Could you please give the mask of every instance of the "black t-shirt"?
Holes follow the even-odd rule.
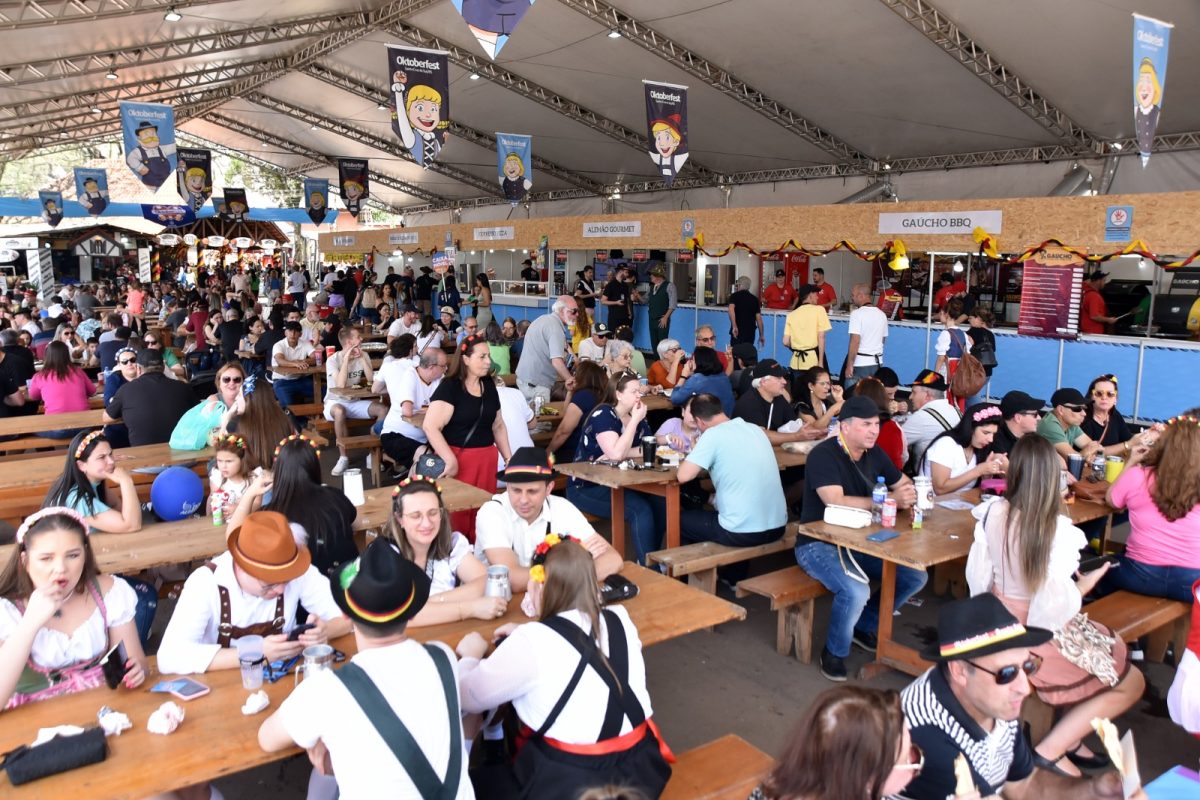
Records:
[[[466,391],[462,383],[455,379],[447,379],[442,381],[431,397],[431,401],[441,401],[451,404],[454,410],[451,418],[441,432],[450,446],[471,448],[491,446],[495,443],[492,428],[496,415],[500,413],[500,402],[495,384],[489,378],[482,381],[483,397],[477,397]]]
[[[574,291],[577,295],[582,294],[593,295],[595,292],[594,281],[587,281],[583,279],[578,279],[575,285]],[[590,310],[595,308],[595,297],[587,297],[579,301],[586,308]]]
[[[522,269],[520,274],[523,281],[535,282],[540,280],[540,273],[535,267],[530,266]]]
[[[215,330],[220,342],[220,348],[225,362],[236,360],[236,352],[240,342],[245,333],[244,323],[240,320],[223,321]]]
[[[415,295],[417,300],[431,300],[433,290],[437,283],[437,279],[428,274],[424,274],[415,279]]]
[[[794,412],[784,397],[777,397],[769,404],[756,389],[750,388],[738,398],[735,404],[733,416],[775,432],[783,425],[795,419]]]
[[[988,458],[992,453],[1009,454],[1019,438],[1013,435],[1005,422],[1001,422],[990,446],[982,452],[977,454],[977,458],[980,464]]]
[[[608,305],[608,326],[613,330],[620,325],[627,324],[630,320],[629,308],[631,295],[628,285],[611,279],[603,288],[603,297],[607,300],[621,301],[619,305]]]
[[[122,386],[107,406],[109,417],[122,420],[128,431],[131,446],[167,443],[178,421],[197,402],[189,384],[168,378],[162,372],[152,372],[144,375]]]
[[[826,486],[840,485],[847,497],[870,497],[878,475],[882,475],[888,487],[902,479],[902,474],[882,449],[876,446],[867,451],[857,464],[851,460],[848,453],[843,450],[838,437],[820,442],[809,454],[806,464],[805,491],[800,522],[810,522],[823,519],[825,505],[816,490]]]
[[[342,491],[323,485],[311,492],[297,498],[295,503],[286,509],[270,504],[264,505],[264,510],[280,511],[291,521],[302,522],[309,537],[307,542],[312,558],[312,565],[323,575],[329,575],[333,568],[356,558],[358,554],[353,532],[353,525],[357,512],[355,507]]]
[[[746,341],[752,341],[757,327],[757,316],[761,311],[761,305],[758,299],[753,294],[746,290],[739,290],[730,296],[729,302],[734,308],[734,316],[739,333],[739,339]]]
[[[980,349],[990,349],[994,355],[996,352],[996,342],[995,337],[991,330],[986,328],[970,327],[967,333],[973,343],[970,353],[978,358]],[[994,368],[991,366],[984,366],[985,374],[990,377]]]
[[[18,407],[11,407],[4,403],[4,399],[18,391],[25,384],[25,380],[21,379],[17,372],[19,366],[11,356],[6,355],[0,365],[0,418],[21,415],[22,409]]]
[[[1110,412],[1107,427],[1096,421],[1089,410],[1080,426],[1084,433],[1094,441],[1100,442],[1103,446],[1108,446],[1125,443],[1131,439],[1133,434],[1121,415],[1114,411]]]
[[[28,348],[18,345],[12,345],[2,348],[5,355],[4,362],[22,385],[36,374],[35,357],[33,352]]]
[[[275,344],[284,339],[284,332],[281,330],[266,330],[255,343],[254,350],[256,355],[269,357]]]

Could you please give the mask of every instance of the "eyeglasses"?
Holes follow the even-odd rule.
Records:
[[[440,520],[442,513],[440,508],[436,508],[424,513],[419,511],[411,512],[401,515],[404,520],[412,524],[419,524],[423,518],[435,523]]]
[[[1028,658],[1021,665],[1007,665],[995,671],[986,668],[971,660],[967,660],[967,663],[993,676],[997,685],[1006,685],[1015,681],[1019,673],[1023,671],[1028,676],[1033,676],[1039,670],[1043,660],[1040,656],[1030,653]]]
[[[912,770],[915,775],[920,773],[923,768],[924,762],[924,755],[922,750],[915,744],[910,744],[908,759],[905,763],[898,763],[892,768],[895,770]]]
[[[231,384],[235,385],[243,383],[243,378],[239,376],[230,376],[226,375],[228,376],[223,376],[220,380],[222,384]]]
[[[117,363],[122,366],[133,364],[137,361],[135,357],[134,358],[120,359]]]
[[[64,330],[62,333],[63,336],[73,336],[75,332],[72,330]]]
[[[1099,390],[1097,389],[1092,392],[1093,397],[1097,397],[1098,398],[1102,397],[1115,398],[1118,394],[1114,391]]]

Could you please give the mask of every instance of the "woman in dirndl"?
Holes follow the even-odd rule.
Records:
[[[1006,497],[976,508],[977,525],[965,572],[972,595],[992,591],[1021,623],[1053,631],[1053,639],[1031,651],[1042,659],[1040,669],[1028,679],[1042,701],[1062,711],[1056,724],[1035,747],[1034,757],[1039,766],[1061,774],[1080,775],[1076,765],[1094,767],[1107,762],[1081,751],[1080,742],[1090,731],[1093,717],[1116,718],[1141,698],[1145,683],[1142,673],[1132,667],[1125,644],[1107,628],[1081,614],[1082,601],[1107,571],[1109,564],[1080,575],[1080,551],[1087,546],[1086,536],[1066,515],[1060,488],[1061,463],[1050,442],[1039,436],[1023,436],[1010,452]]]

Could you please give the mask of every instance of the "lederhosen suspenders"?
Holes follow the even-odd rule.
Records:
[[[272,620],[268,622],[258,623],[243,627],[233,626],[231,622],[232,617],[230,595],[227,587],[218,585],[218,591],[220,599],[220,620],[217,643],[223,648],[230,647],[232,640],[245,636],[254,635],[264,636],[282,633],[284,626],[284,598],[282,594],[276,599],[275,613]],[[208,561],[205,566],[212,571],[216,571],[216,565]]]

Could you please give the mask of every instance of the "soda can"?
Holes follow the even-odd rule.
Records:
[[[324,360],[324,349],[319,348],[314,351],[314,361],[315,365],[319,367],[323,366]]]
[[[210,499],[212,510],[212,521],[214,526],[220,526],[224,524],[224,519],[223,510],[226,500],[226,493],[221,490],[211,492]]]
[[[897,512],[897,501],[890,497],[883,502],[882,519],[882,526],[885,528],[893,528],[896,526]]]

